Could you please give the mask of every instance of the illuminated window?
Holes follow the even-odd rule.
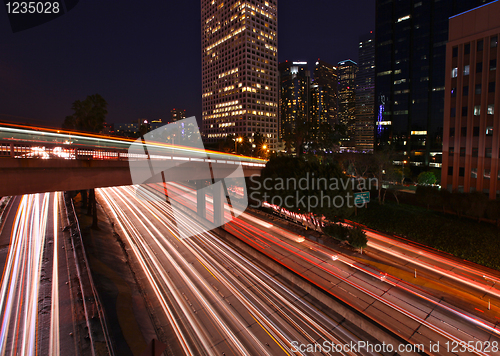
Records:
[[[490,105],[492,104],[488,105],[488,115],[494,115],[494,105]]]
[[[411,15],[407,15],[403,17],[401,17],[396,21],[399,23],[403,21],[408,20],[411,18]]]
[[[463,72],[464,76],[469,75],[470,71],[470,67],[469,65],[465,65],[464,68]]]
[[[458,68],[456,67],[452,69],[452,78],[457,78],[458,76]]]

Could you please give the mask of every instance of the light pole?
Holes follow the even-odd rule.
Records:
[[[236,155],[238,153],[237,150],[237,143],[240,142],[240,144],[243,140],[242,137],[237,138],[233,139],[235,140],[235,151]]]
[[[264,156],[265,159],[266,156],[266,152],[267,146],[265,143],[262,147]]]
[[[405,179],[404,174],[404,167],[407,162],[406,160],[403,160],[402,173],[402,180],[401,184],[404,185],[404,177]]]

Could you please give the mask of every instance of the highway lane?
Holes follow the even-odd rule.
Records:
[[[472,288],[491,297],[500,298],[500,273],[491,269],[474,264],[418,244],[389,236],[364,227],[366,233],[369,239],[368,244],[369,249],[375,253],[383,253],[401,261],[402,264],[409,263],[417,269],[439,275],[448,279],[456,285],[461,286],[465,290]]]
[[[263,252],[279,261],[314,283],[328,290],[333,294],[411,342],[428,344],[432,342],[449,343],[465,341],[478,341],[483,343],[498,342],[499,329],[494,325],[442,301],[392,276],[384,274],[371,267],[352,260],[318,244],[308,241],[303,241],[301,237],[279,228],[267,222],[261,222],[245,213],[224,228]],[[191,189],[177,185],[170,185],[168,191],[189,191]],[[191,203],[193,209],[195,201],[194,195],[190,198],[184,194],[185,204]],[[475,354],[483,354],[479,349]],[[440,353],[446,354],[442,348]]]
[[[17,208],[13,221],[9,254],[4,266],[0,288],[0,311],[2,327],[0,334],[0,355],[36,355],[43,347],[44,331],[39,326],[40,304],[39,300],[46,296],[39,294],[42,283],[44,263],[44,251],[48,234],[54,234],[59,228],[57,217],[58,215],[57,193],[26,195],[16,199]],[[48,338],[52,346],[53,354],[57,354],[59,347],[58,329],[53,329]],[[54,321],[59,318],[58,309],[55,307],[51,316]],[[57,304],[58,300],[56,296],[52,303]]]
[[[359,341],[358,337],[319,311],[246,257],[237,252],[213,234],[207,233],[186,239],[179,239],[171,208],[166,202],[147,202],[138,200],[133,187],[99,189],[99,193],[113,212],[114,216],[160,301],[166,317],[173,326],[185,354],[267,355],[292,354],[294,341],[304,344],[326,341],[330,341],[341,345]],[[177,223],[187,228],[198,229],[191,217],[178,217]]]

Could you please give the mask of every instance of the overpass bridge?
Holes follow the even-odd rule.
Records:
[[[12,125],[2,125],[0,129],[0,196],[17,195],[57,191],[73,191],[104,187],[131,185],[138,181],[131,174],[131,165],[136,176],[149,178],[140,180],[144,183],[194,181],[219,181],[232,175],[237,171],[239,176],[249,177],[253,175],[260,175],[261,170],[265,167],[266,160],[200,149],[167,143],[149,142],[144,146],[144,142],[99,135]],[[200,206],[200,213],[205,214],[203,201],[205,196],[199,198]],[[158,167],[169,167],[158,175]],[[222,201],[224,193],[218,192],[213,196],[218,195]]]

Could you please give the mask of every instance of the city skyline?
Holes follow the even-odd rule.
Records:
[[[49,126],[60,126],[67,115],[71,115],[71,103],[98,92],[108,103],[108,121],[112,123],[125,122],[143,117],[149,120],[168,119],[172,107],[186,107],[186,115],[201,118],[201,102],[200,13],[189,3],[158,4],[156,10],[144,9],[135,10],[133,2],[122,2],[119,7],[103,3],[80,3],[71,12],[55,20],[32,29],[12,34],[5,13],[0,14],[6,21],[0,21],[0,34],[2,41],[0,76],[0,120],[30,123]],[[344,3],[325,5],[319,2],[288,1],[279,5],[279,62],[288,58],[304,58],[312,64],[319,57],[332,64],[343,58],[357,59],[357,39],[359,35],[374,28],[375,14],[373,1],[359,0],[355,5]],[[294,18],[305,13],[324,20],[296,31]],[[335,35],[348,23],[360,29],[352,34]],[[355,8],[366,8],[365,12],[360,14]],[[301,46],[296,46],[297,38],[302,42]],[[333,9],[343,9],[338,15]],[[334,24],[326,19],[335,19]]]

